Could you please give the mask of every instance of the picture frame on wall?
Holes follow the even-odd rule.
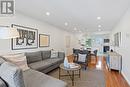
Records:
[[[12,50],[28,49],[30,49],[38,48],[38,29],[36,29],[32,28],[19,25],[13,24],[11,26],[12,28],[16,28],[19,34],[19,37],[17,38],[13,38],[11,41]]]
[[[114,34],[114,46],[119,47],[120,47],[121,43],[121,32],[116,32],[118,33]]]
[[[50,45],[50,35],[44,34],[39,34],[39,47],[49,47]]]

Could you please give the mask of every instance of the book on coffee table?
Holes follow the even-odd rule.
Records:
[[[70,68],[78,68],[80,66],[78,66],[74,63],[69,63]]]

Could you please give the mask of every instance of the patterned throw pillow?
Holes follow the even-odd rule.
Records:
[[[58,51],[51,51],[51,58],[58,58]]]
[[[6,61],[4,60],[3,57],[0,56],[0,65]]]
[[[78,54],[78,61],[81,62],[85,62],[86,60],[86,58],[87,54]]]
[[[25,87],[24,83],[22,70],[20,68],[13,64],[8,62],[5,62],[1,64],[0,69],[0,77],[7,83],[8,87]]]

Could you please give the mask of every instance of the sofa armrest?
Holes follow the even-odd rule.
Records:
[[[58,52],[58,58],[65,58],[65,53],[63,52]]]

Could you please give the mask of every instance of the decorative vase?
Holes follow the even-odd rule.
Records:
[[[64,62],[64,67],[69,68],[69,65],[67,57],[65,57]]]

